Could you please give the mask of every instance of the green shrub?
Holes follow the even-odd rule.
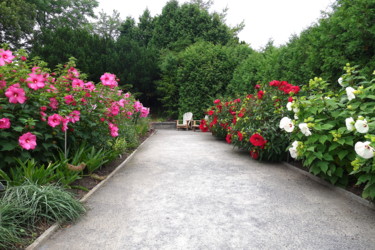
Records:
[[[302,160],[304,165],[314,174],[320,176],[334,184],[346,186],[352,178],[358,184],[365,184],[363,197],[375,198],[375,164],[374,157],[375,137],[374,133],[375,123],[374,115],[375,111],[375,79],[369,81],[354,68],[348,64],[345,68],[346,72],[336,85],[342,85],[341,91],[332,91],[336,86],[331,85],[320,78],[311,79],[308,86],[303,87],[305,95],[297,99],[292,105],[296,109],[298,118],[291,121],[295,127],[291,135],[292,141],[295,141],[290,149],[291,155]]]

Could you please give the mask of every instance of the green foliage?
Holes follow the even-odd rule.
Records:
[[[357,185],[364,184],[363,197],[374,199],[375,195],[374,161],[373,157],[375,152],[374,147],[375,136],[374,131],[374,117],[375,103],[373,102],[375,90],[374,85],[375,79],[369,81],[353,67],[348,64],[345,68],[346,72],[338,82],[344,87],[339,91],[332,91],[328,83],[320,78],[310,80],[309,85],[304,87],[305,95],[297,99],[293,106],[297,112],[298,120],[294,120],[295,126],[299,125],[301,130],[295,129],[292,135],[292,139],[298,141],[297,155],[310,170],[314,174],[320,176],[334,184],[346,186],[351,179],[357,180]],[[301,128],[301,123],[306,124],[312,135],[305,134]],[[368,141],[368,146],[359,150],[358,145]],[[363,154],[364,150],[368,152],[367,156]],[[360,127],[361,122],[366,122]]]
[[[6,43],[13,44],[13,46],[18,48],[22,46],[24,41],[29,39],[29,35],[33,32],[33,30],[35,23],[35,19],[36,13],[35,6],[23,0],[4,0],[0,2],[0,30],[3,32],[0,32],[0,44]]]
[[[181,117],[183,113],[192,112],[196,118],[203,117],[204,110],[209,106],[214,96],[225,93],[226,86],[232,77],[233,72],[238,63],[251,53],[251,49],[246,46],[226,46],[216,45],[206,42],[199,42],[190,46],[183,51],[176,55],[173,53],[167,53],[162,64],[163,79],[158,84],[158,90],[164,94],[162,101],[165,107],[168,107],[170,114],[175,115],[178,107],[178,112]]]
[[[60,167],[61,162],[49,163],[47,166],[43,165],[39,165],[34,159],[23,161],[16,159],[17,164],[9,170],[9,175],[0,169],[0,177],[6,181],[9,186],[16,186],[20,185],[26,181],[39,185],[45,185],[52,182],[56,181],[56,178],[54,174],[56,169]]]

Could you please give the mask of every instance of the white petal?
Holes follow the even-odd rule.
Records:
[[[300,122],[299,127],[302,133],[306,136],[310,136],[312,134],[308,127],[309,126],[305,123],[301,123]]]
[[[367,142],[357,142],[355,145],[355,150],[357,154],[363,158],[368,159],[372,158],[374,155],[374,148],[371,147],[369,141],[365,141]]]
[[[292,132],[294,129],[294,125],[291,120],[290,121],[289,123],[285,123],[283,129],[287,132]]]
[[[288,123],[292,120],[291,119],[287,117],[283,117],[280,121],[280,125],[279,126],[282,130],[284,128],[284,124],[287,123]]]
[[[294,148],[297,148],[299,143],[298,141],[294,141],[292,144],[293,149]]]
[[[349,101],[353,99],[355,99],[355,97],[354,93],[355,89],[351,87],[347,87],[346,90],[346,91],[348,98]]]
[[[354,127],[355,125],[356,130],[360,133],[367,133],[369,129],[369,127],[366,120],[365,119],[363,120],[358,120],[356,121]]]
[[[346,126],[348,130],[349,131],[353,131],[354,129],[354,125],[353,127],[354,121],[354,120],[351,116],[350,118],[346,118],[345,120]]]
[[[294,148],[289,148],[289,151],[292,158],[297,158],[298,154],[296,149]]]
[[[292,111],[292,102],[288,102],[286,106],[288,111]]]
[[[343,83],[343,78],[341,76],[338,80],[339,85],[342,86],[343,86],[342,81]]]

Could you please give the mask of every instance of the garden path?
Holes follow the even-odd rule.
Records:
[[[349,199],[298,172],[290,169],[281,164],[265,164],[252,160],[247,153],[238,150],[206,133],[186,131],[160,130],[140,147],[132,159],[87,201],[88,212],[77,224],[59,231],[43,244],[38,249],[220,249],[375,249],[375,211]]]

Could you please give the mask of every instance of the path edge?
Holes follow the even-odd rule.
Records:
[[[80,202],[84,203],[101,187],[109,180],[121,169],[125,166],[128,161],[132,159],[135,154],[138,150],[140,148],[155,134],[156,134],[157,130],[153,130],[149,136],[121,163],[102,181],[99,183],[85,195],[79,200]],[[60,224],[56,222],[40,235],[33,243],[28,246],[25,250],[33,250],[40,246],[43,243],[48,239],[60,228]]]
[[[375,204],[349,191],[339,187],[335,186],[328,182],[304,170],[298,168],[286,162],[282,162],[282,164],[290,169],[303,175],[320,184],[338,193],[348,199],[361,204],[361,205],[365,206],[370,209],[375,210]]]

